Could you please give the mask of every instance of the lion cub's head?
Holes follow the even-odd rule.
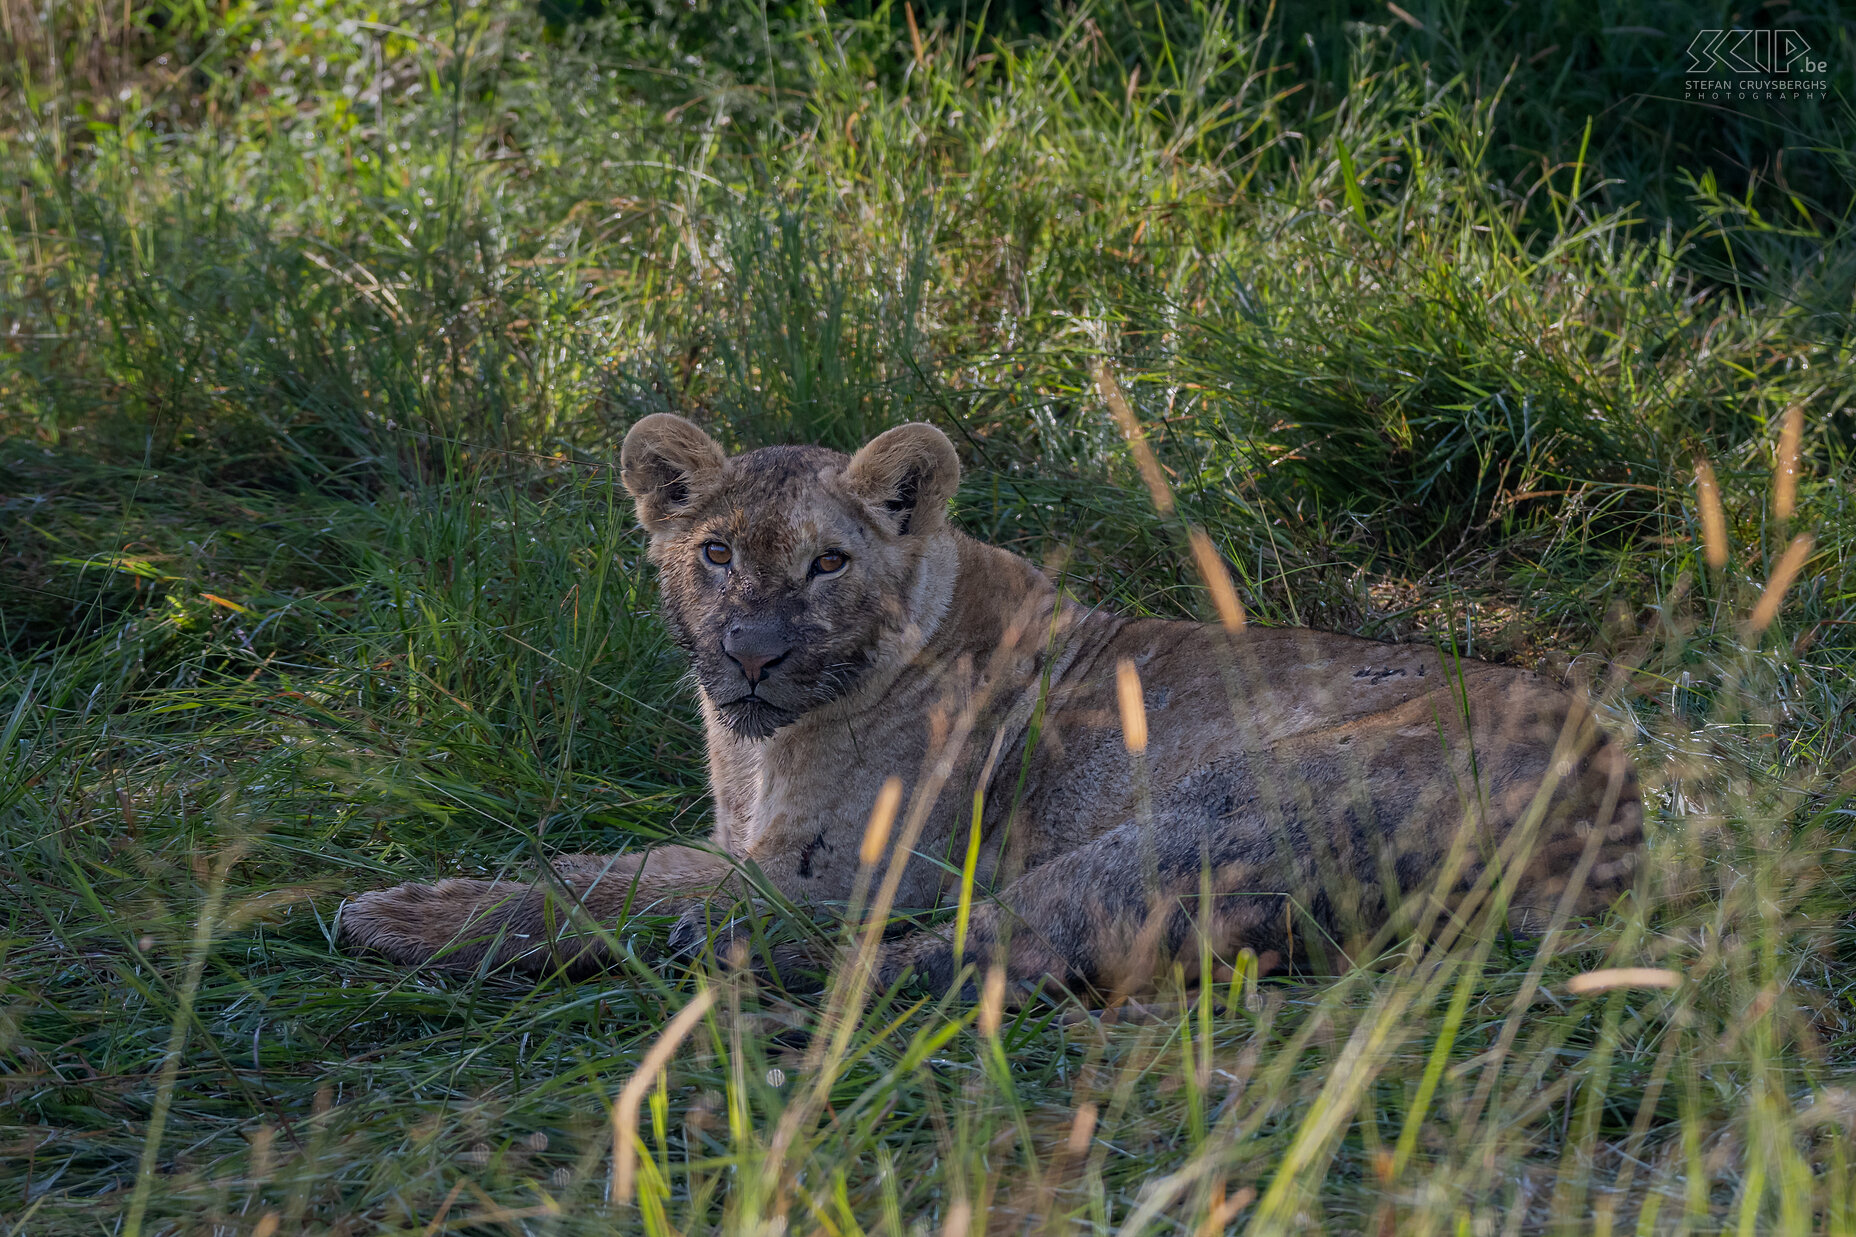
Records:
[[[959,462],[945,434],[926,424],[907,424],[880,435],[851,457],[811,445],[768,447],[729,458],[699,427],[677,416],[657,413],[634,424],[622,445],[622,477],[650,539],[672,635],[690,656],[702,689],[719,716],[737,733],[756,739],[847,693],[933,618],[930,597],[937,583],[945,596],[952,536],[945,510],[958,482]]]

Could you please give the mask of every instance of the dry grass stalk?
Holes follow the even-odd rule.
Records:
[[[1246,624],[1246,615],[1222,560],[1208,535],[1201,529],[1195,527],[1190,530],[1189,539],[1196,566],[1205,582],[1225,631],[1233,635],[1242,631]]]
[[[1127,401],[1106,362],[1098,360],[1092,373],[1099,393],[1108,406],[1117,425],[1128,444],[1144,481],[1160,514],[1169,517],[1175,509],[1175,502],[1164,472],[1146,439],[1140,423]]]
[[[905,20],[910,36],[915,63],[919,66],[923,66],[925,61],[925,50],[918,23],[913,12],[912,5],[905,0],[904,9]]]
[[[703,988],[670,1022],[621,1091],[613,1108],[613,1200],[621,1204],[631,1202],[635,1191],[635,1134],[640,1104],[665,1068],[678,1047],[714,1002],[714,990]]]

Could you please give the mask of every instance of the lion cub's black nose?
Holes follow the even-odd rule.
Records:
[[[791,644],[777,623],[747,621],[731,624],[724,637],[723,648],[726,655],[738,665],[750,686],[757,685],[766,675],[766,671],[781,661],[790,652]]]

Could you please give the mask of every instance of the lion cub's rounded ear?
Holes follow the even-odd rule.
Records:
[[[850,462],[844,475],[852,490],[889,518],[897,535],[927,534],[945,523],[946,508],[958,484],[960,465],[952,444],[940,429],[925,423],[909,423],[884,432],[859,450]]]
[[[726,459],[724,449],[693,423],[673,414],[661,413],[643,417],[628,431],[621,449],[621,479],[635,500],[640,523],[648,530],[683,513],[702,489],[720,471]]]

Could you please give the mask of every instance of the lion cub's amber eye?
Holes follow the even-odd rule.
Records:
[[[821,575],[833,574],[843,569],[848,564],[848,556],[838,551],[833,550],[821,555],[814,560],[813,567],[814,572]]]
[[[719,566],[728,565],[732,560],[732,549],[724,543],[716,542],[709,542],[703,546],[703,555],[709,563]]]

